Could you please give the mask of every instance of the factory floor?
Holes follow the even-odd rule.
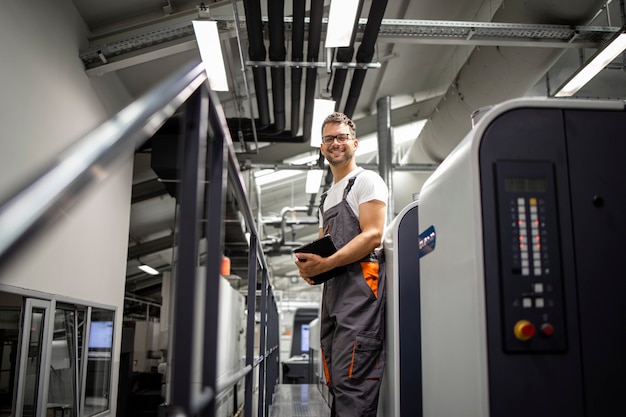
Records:
[[[276,388],[273,399],[273,402],[269,409],[269,417],[330,417],[330,407],[320,392],[317,386],[313,384],[278,384]]]

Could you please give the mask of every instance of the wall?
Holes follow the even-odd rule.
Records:
[[[0,125],[2,129],[0,150],[0,201],[4,201],[42,171],[63,150],[104,121],[130,101],[115,75],[89,80],[79,58],[79,50],[87,46],[87,30],[70,0],[44,1],[4,0],[0,5],[0,49],[2,56],[0,63]],[[129,222],[132,167],[132,154],[128,156],[113,172],[105,172],[106,179],[88,192],[86,198],[69,211],[60,214],[60,220],[38,240],[16,256],[9,265],[0,272],[0,283],[118,307],[116,345],[120,343]],[[113,386],[117,385],[120,352],[116,352]],[[111,402],[115,408],[116,397]]]

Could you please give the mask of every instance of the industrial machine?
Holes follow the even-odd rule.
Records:
[[[522,99],[502,103],[483,113],[472,130],[425,183],[417,201],[398,215],[389,229],[385,243],[392,242],[387,251],[390,285],[418,286],[413,295],[418,335],[412,337],[414,323],[402,316],[410,297],[406,294],[390,291],[390,313],[393,324],[388,343],[391,348],[384,407],[389,415],[487,417],[544,416],[593,417],[626,415],[626,404],[621,399],[626,373],[626,281],[623,269],[626,229],[626,145],[626,110],[623,102],[541,99]],[[415,376],[414,409],[406,409],[407,395],[400,381],[413,371]],[[407,337],[414,341],[413,351],[406,341]],[[410,248],[397,238],[404,237]]]
[[[378,412],[378,416],[420,416],[422,408],[422,393],[421,368],[420,277],[418,219],[418,202],[414,201],[403,209],[392,222],[385,233],[384,242],[386,261],[387,296],[386,313],[386,364],[380,394]]]

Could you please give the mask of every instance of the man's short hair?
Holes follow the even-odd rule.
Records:
[[[323,134],[324,127],[328,124],[339,123],[346,124],[350,130],[350,134],[354,139],[356,136],[356,128],[355,124],[349,117],[342,113],[338,112],[333,112],[324,119],[321,129]]]

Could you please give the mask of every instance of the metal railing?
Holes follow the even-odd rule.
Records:
[[[94,130],[68,149],[39,177],[0,206],[0,270],[17,257],[20,251],[37,237],[58,218],[58,214],[68,210],[85,195],[88,188],[104,180],[101,172],[107,172],[141,146],[183,103],[186,130],[181,137],[183,144],[179,206],[178,259],[175,272],[174,314],[172,326],[170,403],[161,409],[162,414],[214,416],[216,395],[246,378],[245,416],[252,416],[253,368],[260,366],[259,379],[258,417],[266,415],[278,374],[278,318],[276,301],[268,281],[268,268],[261,246],[222,108],[216,95],[206,87],[206,75],[202,64],[194,63],[182,69]],[[230,379],[216,381],[219,278],[223,240],[224,197],[227,185],[233,190],[250,236],[248,287],[252,293],[247,300],[246,365]],[[193,356],[190,350],[199,339],[190,325],[197,311],[194,301],[196,293],[199,238],[198,226],[201,222],[206,227],[205,236],[221,236],[221,239],[208,239],[205,270],[204,331],[202,335],[202,388],[199,393],[192,383]],[[262,272],[260,350],[257,360],[254,356],[255,307],[258,269]],[[198,221],[203,207],[207,212],[206,222]]]

